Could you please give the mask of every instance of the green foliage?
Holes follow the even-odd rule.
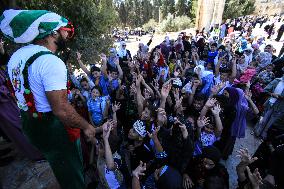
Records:
[[[223,19],[229,19],[234,18],[245,15],[248,15],[253,13],[255,9],[255,0],[226,0],[226,2],[223,15]]]
[[[124,1],[116,1],[116,9],[118,13],[121,23],[122,21],[123,26],[139,27],[146,23],[152,18],[153,18],[153,13],[154,9],[153,5],[150,0],[126,0]]]
[[[187,0],[178,0],[176,5],[177,15],[178,16],[182,16],[187,14],[188,8]]]
[[[180,16],[173,18],[172,14],[167,17],[167,19],[163,20],[163,21],[160,25],[159,30],[163,32],[174,32],[182,30],[193,27],[193,25],[192,21],[189,17],[185,16]]]
[[[79,2],[75,0],[66,0],[62,1],[54,0],[28,0],[30,1],[19,0],[17,2],[17,6],[23,9],[43,9],[52,11],[57,13],[71,20],[74,25],[75,29],[75,37],[71,45],[72,49],[78,49],[83,52],[83,58],[90,63],[92,63],[97,59],[100,52],[107,52],[107,48],[108,48],[112,45],[112,41],[107,34],[111,31],[111,27],[116,23],[117,19],[117,15],[113,7],[112,0],[85,0]]]
[[[163,32],[173,32],[178,31],[178,28],[175,22],[174,23],[174,19],[172,15],[168,15],[167,19],[164,19],[161,24],[159,30]]]
[[[175,0],[162,0],[162,16],[163,20],[165,18],[167,18],[168,14],[170,14],[174,15],[175,13]]]
[[[155,29],[158,25],[158,24],[154,19],[150,19],[149,21],[142,26],[145,31],[150,31]]]
[[[178,30],[182,30],[190,28],[194,26],[192,21],[193,20],[186,16],[179,16],[181,17],[176,17],[174,20],[175,23],[176,21],[178,28]]]
[[[195,22],[196,15],[198,3],[198,0],[190,0],[188,1],[187,10],[187,16],[189,17]]]

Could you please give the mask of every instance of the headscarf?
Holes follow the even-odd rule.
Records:
[[[165,36],[166,45],[169,46],[170,46],[170,43],[169,36]]]
[[[252,52],[248,55],[245,53],[244,52],[245,58],[245,62],[249,65],[252,61],[253,56],[252,56],[254,51],[252,47],[248,46],[244,51],[248,51]]]
[[[4,35],[11,40],[16,43],[29,43],[36,39],[40,39],[45,37],[55,31],[59,30],[59,29],[68,25],[68,20],[57,14],[49,11],[43,10],[15,10],[11,9],[3,12],[2,16],[0,18],[0,28]],[[74,32],[74,28],[70,28],[70,31]]]
[[[169,166],[164,166],[164,168],[161,173],[163,174],[159,177],[159,178],[157,182],[157,188],[160,189],[182,189],[182,177],[180,173],[176,170],[173,168]],[[167,170],[164,170],[165,169]]]
[[[145,122],[141,120],[137,120],[133,125],[134,130],[143,138],[147,135],[146,126]]]
[[[124,58],[122,57],[127,56],[127,52],[126,47],[124,50],[123,45],[126,45],[125,41],[121,41],[120,46],[120,48],[118,52],[118,55],[120,58]]]
[[[196,74],[199,67],[201,71],[201,78],[207,77],[208,75],[213,74],[212,72],[208,71],[206,71],[204,66],[203,65],[199,65],[194,68],[194,71]]]
[[[258,54],[259,60],[258,68],[259,67],[261,69],[265,68],[268,64],[271,64],[272,59],[272,55],[270,53],[266,52],[261,52]]]
[[[245,39],[241,39],[241,42],[240,40],[241,45],[239,49],[240,52],[243,52],[245,48],[246,50],[247,46],[247,40]]]
[[[143,53],[148,53],[149,48],[148,45],[143,45],[142,50]]]
[[[216,165],[220,160],[222,156],[222,155],[218,148],[217,148],[213,146],[209,146],[202,149],[202,157],[205,158],[212,160]]]
[[[213,87],[214,83],[214,77],[213,72],[207,71],[205,70],[204,66],[200,65],[199,65],[194,68],[194,72],[197,73],[197,69],[200,68],[201,70],[201,74],[202,82],[203,86],[201,91],[200,92],[200,93],[205,95],[205,96],[209,97],[209,96],[211,92],[211,88]]]
[[[232,87],[228,87],[224,89],[229,93],[229,103],[230,105],[235,107],[236,111],[236,116],[231,128],[231,136],[239,138],[243,138],[245,137],[246,121],[246,116],[248,109],[248,103],[245,97],[244,93],[241,89]]]

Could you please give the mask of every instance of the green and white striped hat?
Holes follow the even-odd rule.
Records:
[[[49,11],[43,10],[15,10],[11,9],[3,12],[0,18],[0,28],[4,35],[8,38],[16,43],[30,43],[35,39],[39,39],[44,37],[48,35],[62,27],[66,26],[68,24],[68,20],[57,14]]]

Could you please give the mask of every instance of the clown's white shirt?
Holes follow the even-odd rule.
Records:
[[[38,112],[47,112],[52,111],[49,103],[46,96],[46,92],[50,91],[66,89],[67,77],[67,71],[66,67],[64,63],[61,59],[54,55],[48,54],[40,56],[36,59],[28,69],[28,78],[31,90],[34,96],[35,104],[36,108]],[[23,110],[27,110],[26,102],[23,95],[25,90],[24,85],[24,80],[22,72],[25,66],[26,61],[35,54],[40,51],[49,51],[48,49],[42,46],[36,45],[29,45],[19,49],[13,54],[8,63],[8,72],[11,82],[13,86],[18,103],[19,108]]]

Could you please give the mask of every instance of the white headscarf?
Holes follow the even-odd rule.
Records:
[[[204,66],[203,65],[199,65],[195,67],[194,70],[195,73],[199,73],[197,71],[199,67],[201,71],[200,72],[201,74],[201,78],[203,78],[211,74],[214,74],[210,71],[206,71]]]
[[[121,41],[120,46],[120,48],[118,52],[118,56],[121,58],[122,58],[127,55],[126,47],[124,50],[122,46],[127,44],[124,42],[126,41]]]

